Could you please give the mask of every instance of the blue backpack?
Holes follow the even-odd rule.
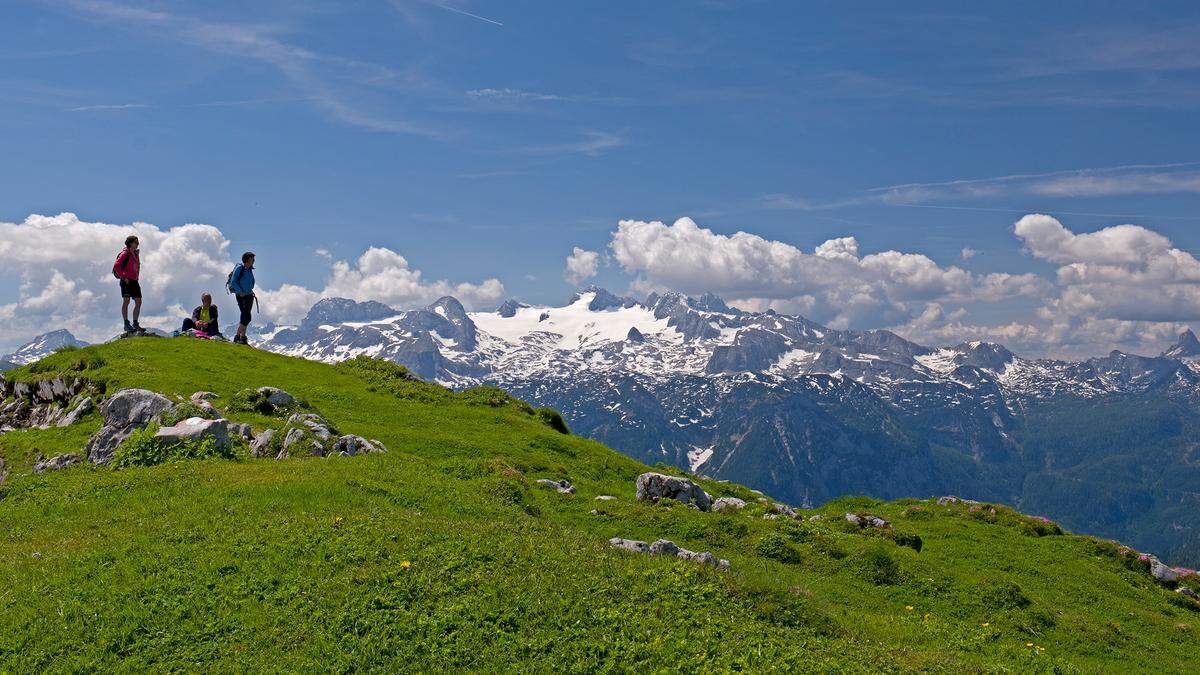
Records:
[[[229,294],[236,294],[236,292],[233,285],[235,280],[235,274],[237,275],[236,280],[240,281],[241,273],[244,269],[243,265],[239,264],[228,274],[226,282],[226,289]]]

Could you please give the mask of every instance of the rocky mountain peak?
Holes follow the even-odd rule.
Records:
[[[569,305],[578,302],[585,294],[592,294],[593,296],[588,305],[588,309],[592,311],[601,311],[609,309],[627,308],[638,304],[636,300],[626,297],[618,296],[607,290],[596,285],[589,285],[574,294]]]
[[[396,315],[398,312],[385,304],[373,301],[360,302],[345,298],[324,298],[314,304],[301,322],[300,327],[301,331],[312,331],[323,325],[335,325],[348,322],[355,322],[374,321]]]
[[[1200,340],[1190,328],[1181,333],[1176,343],[1163,352],[1163,357],[1174,358],[1184,358],[1200,356]]]
[[[961,364],[994,371],[1002,371],[1007,364],[1016,358],[1014,354],[1005,347],[995,343],[974,341],[959,344],[954,349],[962,355]]]
[[[455,340],[455,349],[468,352],[476,347],[476,327],[461,302],[451,296],[444,296],[421,311],[412,313],[404,320],[403,324],[417,330],[431,330],[437,332],[442,338]]]
[[[38,336],[21,346],[11,354],[0,357],[0,361],[5,361],[18,366],[37,361],[58,349],[71,346],[82,347],[87,346],[87,342],[82,342],[66,329],[59,329]]]
[[[731,311],[722,298],[710,292],[697,297],[688,299],[689,306],[697,310],[721,313],[730,313]]]
[[[501,317],[510,318],[516,315],[517,310],[528,307],[530,306],[513,299],[508,299],[498,307],[497,312]]]

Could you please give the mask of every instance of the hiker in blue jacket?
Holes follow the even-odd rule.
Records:
[[[251,252],[245,252],[242,256],[242,262],[236,266],[230,275],[228,286],[230,291],[235,295],[240,313],[239,324],[233,342],[241,344],[247,344],[246,331],[251,319],[251,311],[256,299],[254,294],[255,280],[253,271],[255,260],[255,254]]]

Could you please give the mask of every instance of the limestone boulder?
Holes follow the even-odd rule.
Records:
[[[143,389],[126,389],[118,392],[101,405],[101,413],[104,419],[104,426],[89,440],[84,449],[90,462],[102,465],[110,461],[117,446],[135,431],[144,428],[173,407],[171,401],[162,395]]]
[[[636,495],[638,500],[656,502],[662,499],[667,498],[683,503],[691,505],[703,511],[711,510],[712,499],[704,490],[687,478],[676,477],[654,472],[648,472],[640,475],[636,481]]]
[[[198,417],[191,417],[180,422],[173,426],[160,428],[155,434],[156,438],[162,439],[169,444],[188,442],[201,442],[211,439],[218,448],[225,449],[229,448],[231,444],[228,421],[221,419],[214,420]]]
[[[733,511],[740,510],[746,506],[746,502],[740,498],[734,497],[722,497],[717,499],[713,502],[711,510],[714,512],[727,511],[725,510]]]

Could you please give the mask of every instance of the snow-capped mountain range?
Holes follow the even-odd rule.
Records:
[[[1161,357],[1145,357],[1119,352],[1078,362],[1021,358],[999,344],[971,342],[945,347],[921,346],[890,332],[834,330],[798,316],[740,311],[712,295],[692,299],[676,293],[654,294],[642,301],[590,286],[561,307],[536,307],[509,300],[495,311],[469,313],[450,296],[422,309],[400,312],[380,303],[333,299],[320,300],[297,327],[276,327],[259,337],[260,348],[330,362],[365,355],[397,361],[420,376],[457,389],[494,384],[534,403],[561,409],[575,433],[590,436],[643,461],[672,464],[714,477],[740,481],[797,504],[811,505],[845,494],[870,494],[881,498],[948,493],[1003,501],[1059,518],[1081,530],[1108,533],[1164,551],[1200,540],[1193,514],[1200,503],[1200,456],[1190,441],[1200,410],[1200,341],[1189,331]],[[1170,471],[1169,479],[1155,478],[1154,471]]]
[[[1159,357],[1120,353],[1079,361],[1021,358],[999,344],[976,342],[940,347],[921,346],[890,332],[835,330],[798,316],[738,311],[711,294],[692,299],[676,293],[654,294],[641,301],[593,287],[580,291],[563,307],[536,307],[509,300],[495,311],[469,313],[450,296],[421,309],[399,311],[382,304],[334,298],[319,301],[297,326],[269,326],[252,338],[261,349],[332,363],[365,354],[402,363],[419,376],[458,389],[495,384],[535,404],[560,409],[575,433],[592,437],[645,462],[671,464],[716,478],[747,483],[785,501],[808,506],[850,493],[892,498],[951,493],[1012,504],[1026,511],[1050,516],[1077,530],[1116,537],[1183,562],[1200,563],[1200,375],[1200,341],[1190,330]],[[54,341],[44,336],[14,354],[23,363],[54,348]]]
[[[60,329],[40,335],[21,346],[11,354],[0,356],[0,371],[12,369],[41,359],[58,349],[70,346],[84,347],[88,344],[79,340],[66,329]]]

